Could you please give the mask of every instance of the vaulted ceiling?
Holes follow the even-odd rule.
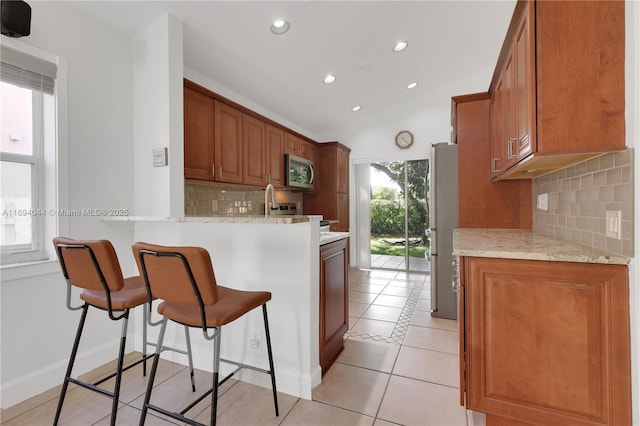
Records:
[[[473,73],[492,68],[496,62],[515,4],[514,0],[492,1],[302,1],[72,1],[73,5],[131,36],[166,12],[183,21],[184,62],[186,66],[260,105],[313,134],[323,134],[371,114],[426,94],[435,88]],[[271,23],[278,18],[287,20],[291,27],[285,34],[275,35],[270,30]],[[397,53],[392,50],[398,41],[408,41],[408,48]],[[323,78],[330,73],[337,77],[333,84],[324,84]],[[415,89],[405,88],[411,82],[419,83]],[[350,110],[357,105],[363,106],[357,113]],[[488,71],[487,88],[491,75]]]

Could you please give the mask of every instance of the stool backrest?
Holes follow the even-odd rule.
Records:
[[[64,275],[70,284],[84,289],[116,292],[124,288],[124,280],[120,265],[114,248],[108,240],[78,240],[65,237],[55,237],[53,243]]]
[[[213,305],[218,301],[217,285],[209,253],[206,249],[198,247],[179,247],[165,246],[138,242],[133,245],[133,251],[140,273],[144,280],[151,297],[175,303],[181,303],[204,306]]]

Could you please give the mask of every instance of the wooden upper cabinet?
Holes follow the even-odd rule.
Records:
[[[272,184],[276,187],[283,187],[285,183],[284,176],[284,149],[285,143],[283,130],[267,124],[266,129],[265,151],[266,169],[268,183]]]
[[[316,166],[317,184],[318,192],[309,192],[304,194],[304,204],[305,214],[320,214],[327,220],[337,220],[338,224],[332,224],[331,231],[349,232],[349,157],[350,149],[337,142],[319,143]]]
[[[552,153],[574,151],[601,151],[625,149],[625,1],[561,1],[557,2],[539,1],[536,5],[537,84],[538,152]]]
[[[270,183],[279,188],[285,188],[284,154],[289,153],[310,159],[317,165],[318,157],[316,143],[287,132],[286,128],[273,121],[216,94],[197,84],[184,79],[184,175],[186,179],[192,179],[257,186],[263,186]]]
[[[285,133],[285,153],[295,155],[307,159],[314,161],[314,163],[317,158],[317,149],[315,144],[306,141],[290,133]]]
[[[466,408],[489,414],[486,424],[525,424],[548,425],[631,425],[631,391],[628,268],[623,265],[611,265],[484,258],[464,258],[464,317],[463,340],[466,363],[461,375],[466,377]]]
[[[532,67],[534,60],[535,47],[532,42],[534,38],[530,18],[533,14],[533,3],[529,3],[520,16],[514,37],[509,45],[494,83],[492,90],[493,103],[492,114],[492,152],[491,169],[493,177],[497,177],[522,158],[531,152],[531,133],[535,126],[535,118],[533,111],[535,104],[535,96],[534,75]]]
[[[243,116],[242,112],[215,99],[215,157],[216,161],[215,180],[220,182],[237,183],[243,183],[243,140],[242,136],[243,124]]]
[[[492,178],[498,176],[504,169],[506,163],[505,122],[504,116],[505,106],[505,94],[503,76],[502,74],[496,82],[491,100],[491,157],[490,166]]]
[[[533,17],[533,9],[530,4],[520,21],[512,49],[515,55],[515,79],[514,83],[515,97],[513,106],[515,115],[515,141],[512,147],[514,157],[519,160],[534,151],[534,146],[537,141],[536,136],[535,113],[536,98],[535,91],[535,45],[534,28],[531,21]]]
[[[213,180],[214,154],[214,103],[213,99],[185,86],[184,91],[184,174],[186,178],[205,180]]]
[[[625,149],[625,94],[624,89],[625,1],[545,1],[519,0],[495,71],[490,91],[493,96],[498,96],[500,80],[506,96],[502,111],[496,108],[496,120],[502,120],[507,133],[500,136],[506,147],[506,164],[493,174],[499,179],[532,178],[603,153]]]
[[[266,165],[265,156],[266,126],[264,122],[246,114],[243,114],[243,131],[242,133],[243,141],[244,183],[250,185],[264,185],[267,180]]]

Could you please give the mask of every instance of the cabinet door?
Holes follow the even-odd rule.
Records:
[[[340,193],[349,193],[349,152],[339,147],[337,149],[337,186],[336,190]]]
[[[516,122],[517,150],[516,154],[518,159],[523,158],[535,150],[533,146],[536,140],[534,107],[536,102],[534,81],[535,69],[534,56],[535,50],[532,20],[534,12],[533,7],[533,2],[530,2],[525,11],[519,24],[514,43],[514,48],[516,59],[515,75],[516,101]]]
[[[514,51],[512,49],[506,60],[503,73],[504,99],[504,108],[503,112],[504,128],[504,145],[503,149],[506,153],[503,169],[507,169],[517,161],[516,112],[516,107],[517,103],[515,86],[516,82],[516,63]]]
[[[478,258],[468,258],[466,276],[466,332],[467,408],[498,416],[538,424],[596,424],[619,425],[631,423],[629,311],[628,272],[627,266]]]
[[[317,157],[317,149],[310,143],[300,139],[298,139],[298,148],[299,156],[311,160],[315,160],[315,157]]]
[[[492,95],[491,104],[491,160],[490,165],[492,178],[498,176],[503,169],[503,165],[506,161],[505,142],[505,123],[504,119],[505,109],[505,100],[503,79],[501,75],[498,80]]]
[[[291,154],[299,156],[298,147],[298,138],[293,135],[289,133],[285,133],[285,145],[284,149],[286,154]]]
[[[223,103],[215,100],[215,159],[216,161],[215,180],[220,182],[243,183],[242,138],[242,112]]]
[[[324,375],[344,346],[344,335],[348,329],[348,277],[346,248],[348,239],[343,239],[320,247],[320,343],[320,364]]]
[[[266,160],[266,171],[268,178],[268,183],[272,184],[276,187],[284,187],[284,134],[282,130],[270,125],[266,125],[266,143],[265,148],[266,152],[265,156]]]
[[[568,152],[594,152],[621,149],[625,148],[625,5],[629,3],[624,1],[535,1],[536,45],[538,152],[548,154]]]
[[[244,164],[243,177],[243,182],[248,185],[265,185],[267,180],[266,172],[265,131],[266,127],[264,122],[246,114],[243,114],[243,130],[242,134],[243,140],[243,160]]]
[[[184,90],[184,174],[185,178],[205,180],[213,180],[214,152],[214,100],[209,97],[187,87]]]
[[[338,230],[341,232],[349,232],[349,193],[336,193],[336,208],[338,224]]]

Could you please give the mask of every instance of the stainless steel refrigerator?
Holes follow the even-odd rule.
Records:
[[[445,143],[432,144],[430,160],[430,188],[429,205],[430,249],[431,315],[438,318],[457,319],[457,294],[452,290],[453,231],[458,225],[458,170],[457,145]]]

